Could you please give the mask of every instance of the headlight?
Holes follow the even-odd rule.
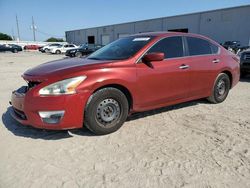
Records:
[[[70,53],[75,53],[76,51],[77,50],[74,50],[70,51]]]
[[[72,94],[76,93],[76,87],[88,77],[84,76],[78,76],[80,77],[76,77],[68,79],[67,79],[54,83],[43,88],[39,90],[39,94],[42,95],[48,96],[49,95],[57,95]]]

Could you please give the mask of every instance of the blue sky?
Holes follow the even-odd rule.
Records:
[[[17,35],[15,16],[17,14],[19,20],[20,36],[22,40],[33,40],[32,30],[30,29],[32,16],[34,16],[35,24],[38,30],[37,35],[37,40],[45,40],[51,36],[58,37],[64,37],[65,31],[69,30],[92,27],[140,20],[190,13],[223,8],[250,4],[250,0],[178,0],[156,0],[152,1],[146,0],[92,0],[89,1],[85,0],[0,0],[0,32],[6,33],[12,36],[12,29],[15,35]]]

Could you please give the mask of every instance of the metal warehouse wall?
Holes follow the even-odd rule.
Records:
[[[153,19],[127,23],[122,24],[118,24],[100,27],[77,30],[70,31],[66,31],[66,41],[70,43],[81,44],[88,43],[88,36],[94,36],[95,44],[101,44],[111,42],[119,38],[119,36],[125,36],[129,34],[142,33],[140,32],[162,31],[166,31],[176,29],[188,29],[188,32],[201,34],[209,37],[215,40],[220,43],[230,40],[236,40],[240,41],[242,45],[250,45],[250,5],[246,6],[236,7],[230,8],[217,10],[191,14],[176,16]]]

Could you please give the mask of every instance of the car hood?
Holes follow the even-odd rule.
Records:
[[[41,80],[47,79],[51,76],[55,77],[58,76],[62,76],[74,73],[75,72],[79,72],[85,70],[96,68],[100,66],[102,67],[105,66],[109,66],[113,61],[108,61],[92,60],[85,58],[75,58],[71,59],[65,59],[53,61],[46,63],[40,65],[26,71],[23,75],[24,79],[25,79],[29,80],[34,78]]]

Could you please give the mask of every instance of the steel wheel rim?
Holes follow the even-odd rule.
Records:
[[[220,80],[219,81],[216,86],[216,91],[218,96],[220,97],[225,95],[226,91],[226,82],[222,79]]]
[[[97,107],[97,114],[96,112],[97,121],[104,127],[108,127],[112,126],[113,123],[117,121],[120,116],[121,112],[120,106],[118,102],[114,99],[110,98],[106,99],[105,99],[100,102]]]

